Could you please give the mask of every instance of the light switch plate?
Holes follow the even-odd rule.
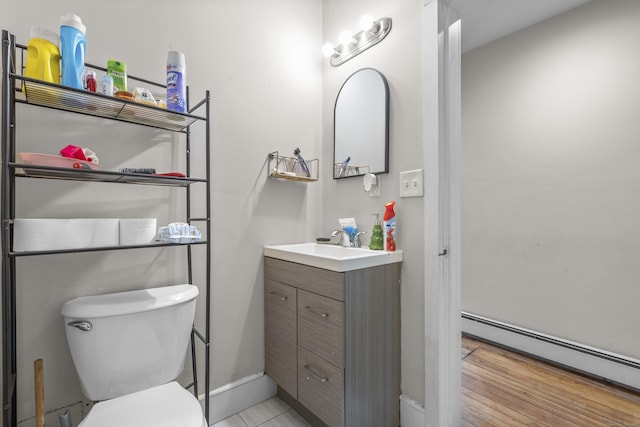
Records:
[[[422,169],[400,172],[400,197],[422,197],[424,194],[423,171]]]

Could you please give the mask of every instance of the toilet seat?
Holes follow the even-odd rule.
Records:
[[[194,396],[175,381],[166,384],[97,403],[77,427],[142,427],[146,426],[161,427],[206,427],[206,422],[204,418],[200,404]]]

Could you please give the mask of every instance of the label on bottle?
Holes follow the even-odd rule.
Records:
[[[186,94],[184,77],[183,73],[172,69],[169,65],[167,68],[167,101],[166,99],[167,109],[173,111],[182,112],[186,112]]]
[[[127,89],[127,81],[124,73],[120,71],[116,70],[109,70],[109,75],[112,77],[113,81],[113,86],[119,90],[126,91]]]
[[[395,217],[393,217],[384,221],[385,243],[385,250],[390,251],[396,251],[396,221]]]

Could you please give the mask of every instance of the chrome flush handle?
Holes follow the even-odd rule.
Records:
[[[92,324],[88,321],[73,321],[68,323],[68,327],[69,326],[75,327],[85,332],[91,331],[92,327]]]

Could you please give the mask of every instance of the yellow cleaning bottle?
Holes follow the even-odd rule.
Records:
[[[39,27],[31,27],[31,37],[27,46],[27,56],[24,75],[28,77],[58,84],[60,83],[60,53],[58,47],[59,39],[56,33]]]

